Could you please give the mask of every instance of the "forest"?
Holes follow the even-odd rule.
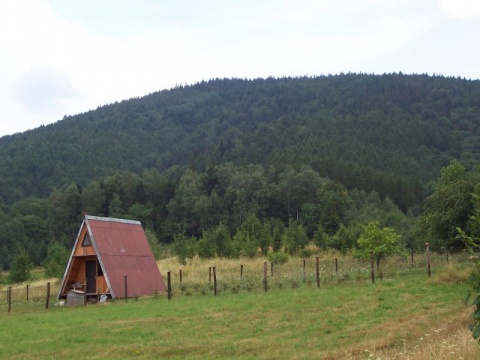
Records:
[[[86,113],[66,117],[54,124],[0,138],[0,266],[8,270],[20,256],[34,264],[52,268],[68,255],[84,214],[141,220],[154,251],[158,255],[163,244],[171,244],[172,251],[183,259],[194,255],[234,257],[280,252],[308,254],[307,244],[311,244],[321,249],[334,248],[344,252],[356,250],[360,236],[368,224],[396,231],[402,249],[420,250],[428,240],[435,251],[456,251],[462,248],[457,228],[475,236],[480,231],[471,218],[479,208],[480,114],[480,82],[439,76],[393,74],[373,75],[351,73],[317,77],[249,79],[217,79],[161,91],[142,97],[103,106]]]

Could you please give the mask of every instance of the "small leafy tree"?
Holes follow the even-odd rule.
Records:
[[[369,256],[372,251],[374,256],[375,256],[377,269],[379,269],[381,259],[400,251],[399,245],[400,237],[393,228],[385,227],[380,229],[380,224],[377,222],[370,222],[366,225],[362,226],[363,230],[357,241],[359,247],[363,253],[364,256]]]
[[[324,232],[323,227],[319,221],[317,229],[314,233],[313,240],[314,244],[320,249],[324,249],[323,250],[327,249],[328,245],[328,237],[326,233]]]
[[[282,234],[279,228],[277,227],[276,226],[273,230],[272,241],[272,250],[275,252],[279,252],[282,247]]]
[[[158,239],[154,230],[149,227],[148,226],[145,230],[145,234],[155,259],[159,259],[161,255],[161,247],[159,243]]]
[[[27,252],[23,248],[19,248],[13,258],[11,265],[10,272],[8,278],[8,283],[20,283],[28,280],[30,276],[30,272],[33,267],[33,265],[29,257]]]
[[[284,236],[284,240],[285,248],[286,252],[292,255],[296,254],[300,250],[306,247],[308,243],[308,238],[304,229],[302,225],[290,218],[288,226],[285,230]]]
[[[175,236],[173,245],[172,250],[173,250],[173,254],[177,256],[181,264],[186,265],[186,258],[192,258],[195,256],[196,246],[196,241],[195,237],[188,237],[183,234],[179,234]]]
[[[48,248],[48,254],[43,265],[45,268],[45,276],[49,278],[59,278],[63,276],[69,256],[68,250],[62,245],[58,241],[52,242]]]

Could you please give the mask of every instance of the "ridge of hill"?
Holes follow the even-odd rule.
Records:
[[[480,159],[480,81],[424,75],[386,74],[382,75],[343,74],[331,76],[254,79],[217,79],[157,92],[146,96],[104,106],[89,112],[64,118],[56,123],[25,132],[0,138],[0,197],[8,204],[28,196],[47,196],[53,189],[74,181],[83,186],[92,180],[126,170],[138,173],[151,167],[165,173],[187,166],[198,171],[204,171],[208,166],[230,162],[236,165],[261,164],[264,168],[309,165],[321,174],[350,188],[373,190],[391,198],[405,211],[411,206],[421,204],[441,168],[457,158],[468,168],[478,167]]]

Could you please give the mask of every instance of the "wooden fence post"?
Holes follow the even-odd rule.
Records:
[[[274,271],[274,266],[273,261],[270,265],[272,266],[270,266],[271,268],[271,277],[273,277]]]
[[[212,274],[212,267],[209,267],[209,281],[208,279],[210,285],[211,282]]]
[[[29,299],[29,284],[27,284],[26,287],[26,300],[28,303]]]
[[[426,248],[427,264],[427,269],[428,277],[431,277],[431,273],[430,260],[430,256],[429,243],[426,243]]]
[[[7,295],[8,309],[9,314],[11,311],[11,287],[8,287],[7,290]]]
[[[303,276],[305,282],[306,279],[306,261],[307,260],[303,259]]]
[[[372,285],[375,281],[374,264],[374,256],[373,251],[371,251],[370,256],[371,275],[371,277]]]
[[[167,296],[168,300],[171,300],[172,296],[171,278],[171,273],[169,270],[167,273]]]
[[[84,289],[84,306],[88,305],[87,304],[87,278],[86,280],[85,278],[83,287]]]
[[[46,303],[45,308],[48,309],[49,307],[50,291],[50,282],[47,282],[47,288]]]
[[[127,279],[127,275],[125,275],[124,278],[124,286],[125,302],[129,301],[128,300],[128,292]]]
[[[179,276],[180,284],[181,286],[183,282],[182,269],[179,270]]]
[[[316,275],[317,287],[320,287],[320,280],[319,263],[319,258],[317,255],[316,260]]]
[[[214,287],[214,296],[217,296],[217,283],[216,272],[216,268],[214,265],[213,269],[213,273]]]
[[[339,259],[335,258],[335,274],[338,275],[338,260]]]
[[[243,264],[241,264],[240,267],[240,279],[244,278],[243,277]]]
[[[412,248],[411,253],[411,266],[413,269],[414,265],[414,252]]]
[[[267,262],[264,262],[264,285],[263,283],[264,287],[264,291],[267,291],[268,287],[267,276]]]

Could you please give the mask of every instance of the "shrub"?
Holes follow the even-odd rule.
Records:
[[[268,256],[269,261],[274,264],[279,265],[285,264],[288,260],[289,257],[288,254],[281,252],[275,252],[273,253],[269,253]]]

